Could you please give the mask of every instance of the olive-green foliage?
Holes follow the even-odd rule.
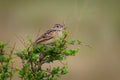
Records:
[[[12,78],[12,77],[14,70],[12,64],[10,67],[10,63],[12,63],[12,59],[13,49],[9,50],[11,51],[7,53],[4,48],[5,48],[6,44],[5,44],[2,42],[0,42],[0,80],[6,80],[8,78],[11,80]]]
[[[43,64],[47,63],[48,64],[57,60],[60,61],[65,60],[67,56],[71,56],[75,55],[78,50],[79,49],[68,49],[67,46],[72,45],[77,41],[73,40],[66,40],[67,35],[65,32],[64,34],[61,38],[56,40],[54,44],[44,45],[41,44],[41,45],[27,47],[27,48],[22,50],[22,51],[16,53],[21,59],[24,63],[23,62],[23,66],[21,70],[19,70],[19,76],[21,79],[28,80],[57,80],[60,76],[68,73],[67,68],[68,68],[67,65],[60,66],[56,67],[43,69]]]
[[[43,68],[43,66],[46,62],[46,64],[53,63],[55,61],[60,61],[60,62],[66,59],[67,56],[74,56],[79,49],[69,49],[68,46],[71,45],[75,45],[73,44],[77,41],[73,40],[67,40],[67,36],[66,32],[63,32],[64,35],[59,39],[55,40],[55,43],[47,45],[46,44],[42,45],[44,44],[33,46],[34,41],[33,43],[31,39],[30,41],[30,37],[27,41],[31,44],[30,45],[21,51],[17,52],[15,52],[15,56],[16,54],[21,60],[23,65],[21,69],[15,69],[13,65],[13,61],[14,59],[12,58],[14,47],[8,52],[5,51],[6,48],[4,47],[7,45],[2,42],[0,42],[0,80],[5,80],[9,78],[9,80],[12,80],[12,78],[14,74],[15,71],[18,71],[18,74],[21,79],[22,80],[56,80],[62,75],[64,75],[68,73],[67,68],[69,67],[65,64],[62,65],[64,66],[57,66],[45,68]]]

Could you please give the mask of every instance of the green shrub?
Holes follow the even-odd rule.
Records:
[[[33,46],[33,43],[31,39],[30,38],[27,40],[27,44],[30,44],[22,50],[21,51],[15,52],[15,56],[16,55],[21,59],[22,63],[22,68],[20,69],[15,69],[13,65],[13,61],[14,59],[12,58],[14,47],[9,51],[7,52],[5,52],[5,46],[7,45],[1,42],[0,43],[0,80],[5,80],[7,79],[12,80],[12,78],[14,74],[15,71],[17,71],[19,76],[21,79],[22,80],[56,80],[62,75],[64,75],[68,73],[67,68],[68,70],[68,66],[67,65],[62,63],[61,61],[65,60],[67,56],[73,56],[78,52],[79,48],[72,49],[68,48],[70,45],[74,45],[76,41],[77,42],[79,41],[71,40],[67,40],[67,36],[66,32],[62,33],[65,34],[59,39],[55,40],[55,42],[54,44],[44,45],[39,45]],[[49,64],[54,62],[55,61],[60,61],[62,64],[62,66],[57,66],[44,68],[43,64]],[[26,44],[25,42],[24,45]]]
[[[73,40],[68,40],[66,39],[67,35],[64,31],[64,36],[63,36],[59,39],[53,44],[47,45],[41,45],[43,44],[35,46],[30,46],[25,49],[24,49],[21,51],[16,53],[21,59],[21,61],[22,59],[24,63],[25,62],[21,70],[19,70],[19,75],[21,79],[28,80],[57,80],[60,76],[68,73],[67,68],[68,68],[67,65],[60,66],[56,67],[50,68],[43,69],[43,66],[46,62],[47,64],[52,63],[57,60],[60,61],[65,60],[67,56],[74,56],[79,49],[78,48],[76,49],[68,49],[69,44],[70,45],[75,45],[73,44],[77,41]]]
[[[14,48],[9,51],[10,52],[4,51],[6,50],[5,47],[7,45],[2,42],[0,42],[0,80],[5,80],[9,78],[11,80],[14,72],[15,72],[15,69],[13,67],[13,62],[12,59],[13,61],[12,56]]]

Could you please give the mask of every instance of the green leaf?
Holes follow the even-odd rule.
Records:
[[[2,68],[0,66],[0,75],[2,72]]]
[[[5,55],[0,55],[0,62],[3,62],[5,57],[3,56]]]
[[[66,66],[64,66],[61,70],[61,74],[63,75],[68,73],[67,69],[69,68]]]
[[[0,42],[0,48],[4,48],[4,47],[6,44],[2,42]]]
[[[11,58],[4,58],[4,62],[9,62]]]
[[[74,43],[77,41],[73,40],[68,40],[67,43],[74,45]]]
[[[13,75],[12,74],[11,72],[6,72],[5,74],[5,78],[7,78]]]
[[[46,51],[46,49],[45,45],[37,45],[39,46],[35,46],[33,50],[33,52],[37,54],[40,53],[45,53]]]
[[[43,71],[39,71],[38,73],[37,71],[37,76],[41,78],[45,76],[45,72]]]
[[[5,73],[8,69],[8,65],[4,65],[3,68],[3,70]]]
[[[23,69],[22,71],[21,69],[18,73],[20,77],[23,77],[24,75]]]
[[[48,52],[53,50],[54,49],[53,46],[48,46],[46,50],[48,51]]]
[[[53,68],[51,73],[54,74],[58,74],[60,68],[59,67],[55,67]]]
[[[78,44],[79,44],[83,43],[79,40],[77,40]]]
[[[57,78],[53,78],[55,77],[51,78],[47,78],[46,80],[57,80]]]
[[[63,55],[59,54],[57,55],[56,56],[56,60],[63,60],[64,56],[63,58]]]
[[[38,58],[36,54],[31,54],[31,59],[32,61],[36,61]]]
[[[63,53],[68,56],[71,55],[75,55],[76,51],[77,50],[72,49],[74,50],[70,49],[72,50],[65,50]]]

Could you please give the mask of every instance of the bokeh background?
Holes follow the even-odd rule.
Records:
[[[66,75],[61,77],[59,80],[120,80],[120,1],[118,0],[0,0],[0,41],[8,42],[12,45],[15,41],[17,43],[17,47],[18,49],[23,47],[20,42],[17,38],[16,35],[24,37],[27,35],[29,35],[34,39],[39,30],[41,34],[44,32],[53,25],[57,23],[63,24],[64,23],[68,29],[70,34],[70,38],[73,39],[79,39],[85,43],[85,44],[89,44],[93,47],[91,48],[85,46],[81,46],[81,49],[78,54],[74,57],[68,57],[67,61],[69,66],[69,73]],[[19,59],[16,65],[20,66]],[[20,80],[16,76],[14,80]]]

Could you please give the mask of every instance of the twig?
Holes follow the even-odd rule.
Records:
[[[12,50],[9,56],[11,58],[15,48],[16,44],[15,42],[12,49]],[[11,62],[11,72],[13,75],[13,62]],[[10,80],[12,80],[12,76],[10,76]],[[9,62],[8,63],[9,65]]]
[[[36,40],[38,38],[40,31],[40,30],[39,28],[37,35],[36,36]]]
[[[24,41],[23,37],[21,37],[23,40],[23,41],[17,36],[19,35],[15,35],[17,38],[22,44],[26,49],[25,41]]]

